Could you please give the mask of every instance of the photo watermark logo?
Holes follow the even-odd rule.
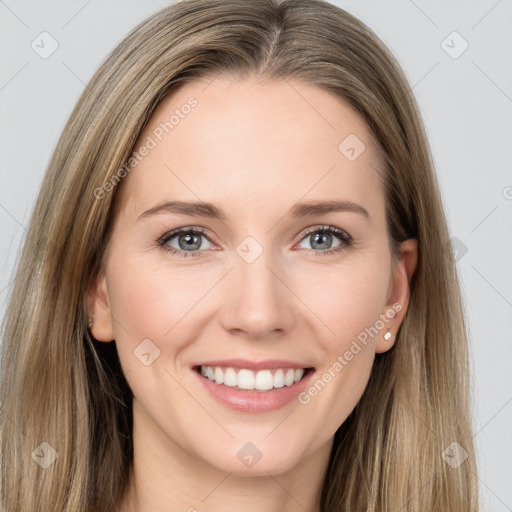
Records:
[[[139,147],[137,151],[133,151],[131,155],[127,160],[122,167],[117,170],[101,187],[97,187],[94,191],[95,198],[101,200],[105,198],[107,194],[115,189],[116,185],[134,169],[143,158],[149,154],[164,138],[167,135],[199,104],[195,97],[190,97],[179,109],[175,109],[173,115],[171,115],[168,121],[162,122],[147,136],[143,144]]]
[[[357,335],[357,339],[353,340],[349,349],[345,351],[343,355],[339,355],[336,360],[307,390],[300,393],[297,398],[299,402],[304,405],[308,404],[311,400],[311,398],[317,396],[317,394],[325,388],[328,383],[332,381],[355,356],[361,352],[362,348],[361,344],[366,347],[369,337],[374,338],[386,325],[389,321],[395,317],[396,313],[402,310],[402,305],[399,303],[395,303],[383,314],[381,313],[378,320],[370,327],[366,328]]]

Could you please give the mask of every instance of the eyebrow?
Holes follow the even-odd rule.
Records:
[[[146,217],[161,213],[167,212],[191,216],[196,216],[217,219],[223,221],[227,221],[227,216],[221,207],[209,202],[171,201],[166,201],[142,213],[137,219],[138,221]],[[331,200],[329,201],[313,201],[294,204],[287,213],[288,216],[299,218],[336,212],[352,212],[361,214],[370,221],[370,216],[367,210],[360,205],[350,201]]]

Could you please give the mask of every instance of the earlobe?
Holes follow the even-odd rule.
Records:
[[[87,305],[87,312],[89,320],[89,329],[93,337],[99,341],[110,342],[115,338],[114,333],[114,328],[110,308],[110,304],[106,279],[104,276],[99,276],[91,286],[87,293],[86,301]]]
[[[408,308],[410,296],[410,283],[413,275],[416,269],[418,257],[418,249],[417,238],[406,240],[400,244],[400,255],[395,267],[390,286],[391,287],[388,300],[382,318],[389,319],[379,334],[376,344],[376,352],[381,353],[390,349],[393,345],[396,339],[396,335],[406,313]]]

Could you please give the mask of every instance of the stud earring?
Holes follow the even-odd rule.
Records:
[[[88,320],[88,328],[91,329],[93,325],[93,320],[94,319],[90,318]]]
[[[384,338],[387,342],[391,337],[391,331],[390,333],[389,331],[384,334]]]

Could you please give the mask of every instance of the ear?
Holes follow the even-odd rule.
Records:
[[[100,276],[92,284],[87,293],[86,300],[88,317],[93,320],[90,329],[92,335],[95,339],[100,341],[109,342],[114,339],[114,331],[113,320],[110,308],[110,304],[106,279],[104,276]]]
[[[395,341],[397,332],[405,316],[409,304],[410,294],[410,282],[417,265],[418,253],[416,238],[406,240],[400,244],[400,255],[391,276],[388,291],[388,300],[385,308],[382,312],[381,319],[388,320],[378,335],[376,345],[376,353],[380,353],[385,352],[393,346]],[[383,337],[389,330],[391,337],[387,340]]]

